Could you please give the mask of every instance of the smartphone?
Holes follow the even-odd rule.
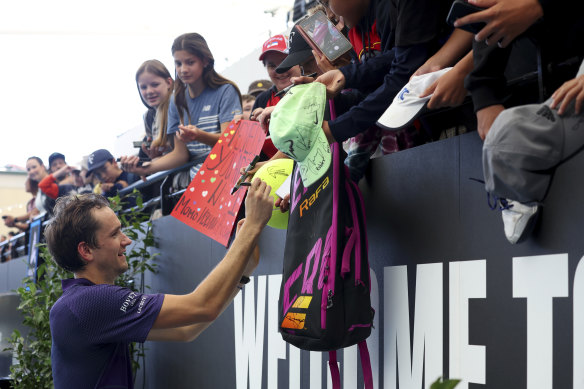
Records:
[[[447,23],[452,26],[454,26],[454,22],[458,19],[470,14],[484,10],[486,8],[481,8],[473,5],[464,0],[455,0],[452,5],[447,18]],[[471,33],[476,34],[486,26],[486,23],[482,22],[477,23],[473,23],[469,24],[459,27],[461,29],[467,31]]]
[[[339,32],[333,24],[321,10],[297,22],[296,26],[298,31],[304,38],[307,43],[316,51],[325,55],[330,62],[333,62],[351,50],[352,46],[350,42],[343,34]]]
[[[140,167],[144,165],[142,164],[151,160],[144,160],[140,159],[137,164],[138,167]],[[117,158],[116,161],[116,162],[120,162],[121,160],[121,158]]]
[[[133,144],[134,147],[137,148],[141,148],[142,144],[144,144],[147,146],[145,147],[150,147],[151,143],[152,142],[142,141],[134,141]]]

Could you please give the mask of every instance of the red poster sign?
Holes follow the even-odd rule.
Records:
[[[235,219],[243,201],[247,187],[242,187],[231,196],[231,191],[240,176],[240,168],[245,167],[259,154],[265,139],[265,134],[258,122],[243,120],[237,123],[232,122],[213,148],[195,177],[171,213],[174,217],[220,243],[226,246],[234,226]]]

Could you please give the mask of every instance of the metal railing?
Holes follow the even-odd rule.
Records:
[[[169,215],[185,189],[174,191],[172,187],[173,177],[178,173],[190,170],[191,166],[204,162],[205,157],[201,157],[176,168],[163,171],[148,176],[145,181],[138,181],[119,191],[119,197],[130,196],[134,190],[140,191],[143,197],[144,201],[141,208],[144,210],[154,210],[160,207],[163,215]],[[22,256],[29,255],[30,237],[30,227],[29,229],[16,235],[10,239],[0,243],[0,262],[5,262]],[[41,217],[42,226],[41,232],[51,220]],[[121,212],[127,212],[135,207],[121,210]],[[42,235],[40,241],[43,242]]]

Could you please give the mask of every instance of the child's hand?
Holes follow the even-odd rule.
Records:
[[[178,126],[179,130],[177,133],[177,137],[186,144],[190,142],[195,141],[198,139],[201,132],[202,131],[195,126],[191,124],[188,125],[180,125]]]
[[[101,183],[101,187],[102,193],[106,193],[110,191],[112,189],[114,184],[112,183]]]

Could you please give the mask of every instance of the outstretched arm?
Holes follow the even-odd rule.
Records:
[[[213,323],[209,321],[186,326],[168,329],[152,329],[148,336],[148,340],[155,341],[175,341],[190,342],[194,340],[207,328]],[[259,246],[256,245],[248,261],[248,265],[243,274],[247,275],[251,274],[259,262],[259,258],[260,254],[259,250]],[[220,314],[229,306],[239,291],[239,288],[233,290],[233,292],[228,300],[224,304],[221,310]],[[242,219],[238,224],[236,234],[238,234],[246,219]]]
[[[139,158],[138,156],[122,156],[120,160],[123,170],[142,176],[147,176],[160,171],[176,168],[188,162],[190,156],[186,145],[177,135],[174,140],[174,147],[172,151],[165,155],[153,161],[146,166],[138,166]]]
[[[149,340],[183,340],[195,337],[214,320],[220,315],[233,298],[238,290],[237,286],[242,276],[253,267],[252,253],[257,244],[260,233],[271,216],[274,201],[270,195],[271,188],[259,179],[255,179],[250,187],[246,200],[246,220],[225,257],[198,287],[188,295],[166,295],[160,312],[148,337]],[[189,327],[170,332],[159,332],[160,329],[174,329],[178,327]]]

